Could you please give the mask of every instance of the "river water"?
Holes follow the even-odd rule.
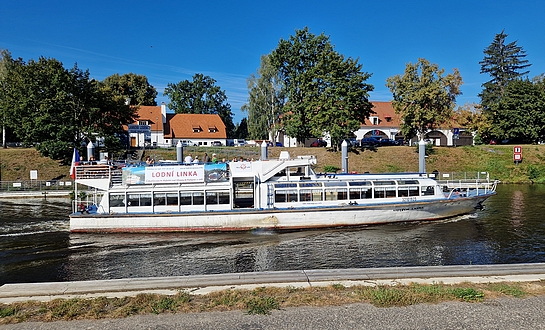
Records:
[[[445,265],[530,263],[545,262],[545,185],[499,185],[498,194],[485,202],[485,209],[474,214],[444,221],[386,225],[347,229],[302,231],[285,233],[263,232],[216,234],[175,233],[163,234],[72,234],[68,232],[70,205],[67,200],[41,199],[0,201],[0,284],[13,283],[86,280],[187,275],[264,271],[375,267]]]

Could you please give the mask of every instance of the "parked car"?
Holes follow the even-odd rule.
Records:
[[[399,145],[398,142],[392,139],[384,138],[383,138],[379,140],[380,146],[395,146]]]
[[[280,142],[276,142],[275,145],[277,147],[283,147],[283,144]]]
[[[222,145],[221,141],[214,141],[210,144],[213,146],[222,146],[223,144]]]
[[[373,137],[369,137],[367,138],[363,138],[360,142],[360,146],[365,148],[365,147],[369,148],[372,147],[376,147],[380,146],[380,140],[377,138]]]
[[[310,147],[327,147],[327,142],[320,139],[319,139],[315,141],[310,144]]]
[[[183,147],[192,146],[197,146],[197,144],[191,140],[181,140],[182,145]]]
[[[245,139],[234,139],[234,146],[243,146],[247,145],[247,143]]]

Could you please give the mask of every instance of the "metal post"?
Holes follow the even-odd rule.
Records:
[[[346,140],[343,140],[342,145],[341,143],[342,157],[342,173],[348,173],[348,144]]]
[[[419,173],[426,173],[425,157],[426,143],[422,138],[419,142]]]
[[[178,141],[177,145],[176,146],[177,161],[178,163],[182,163],[183,161],[183,146],[181,142],[182,141]]]
[[[92,156],[93,158],[94,156],[94,151],[95,147],[93,143],[91,142],[89,142],[87,146],[87,160],[90,161]]]
[[[261,145],[261,160],[267,160],[268,158],[268,146],[266,141],[263,141]]]

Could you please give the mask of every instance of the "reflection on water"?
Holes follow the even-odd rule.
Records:
[[[498,188],[498,194],[487,201],[485,210],[475,214],[441,222],[397,224],[351,229],[289,232],[279,233],[264,231],[245,233],[215,234],[176,233],[158,234],[69,234],[67,215],[71,207],[66,201],[36,200],[30,203],[0,201],[0,283],[58,281],[144,277],[283,270],[436,265],[517,263],[522,262],[545,262],[545,226],[541,216],[545,208],[542,202],[545,196],[545,186],[529,185],[503,185]]]

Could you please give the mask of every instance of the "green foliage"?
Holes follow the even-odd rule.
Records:
[[[438,64],[433,64],[421,57],[416,64],[407,63],[404,74],[387,78],[387,86],[393,94],[393,99],[392,104],[396,112],[401,115],[401,133],[408,139],[414,137],[415,135],[422,136],[429,130],[434,128],[452,118],[455,104],[456,96],[461,94],[460,87],[463,82],[458,70],[456,68],[452,74],[444,75],[444,69],[439,69]]]
[[[248,112],[248,131],[250,139],[269,139],[268,131],[272,131],[273,140],[275,140],[279,131],[278,125],[280,124],[280,120],[285,99],[283,84],[278,75],[278,71],[271,66],[270,55],[262,55],[261,62],[257,75],[252,74],[247,80],[247,84],[249,92],[249,102],[243,105],[241,110]]]
[[[323,34],[317,36],[312,34],[306,26],[303,30],[299,30],[287,40],[280,40],[278,46],[270,55],[272,65],[278,72],[283,82],[287,99],[283,111],[282,123],[287,135],[295,137],[300,144],[307,138],[323,136],[325,132],[329,133],[333,141],[340,141],[344,138],[352,135],[372,112],[372,105],[368,100],[368,93],[373,90],[373,86],[366,83],[371,74],[361,71],[362,65],[355,59],[347,58],[336,52],[328,37]]]
[[[110,89],[114,95],[120,96],[122,99],[130,101],[129,105],[135,105],[154,106],[157,104],[155,100],[157,92],[154,86],[150,85],[146,76],[130,73],[121,75],[115,74],[105,78],[102,82],[102,84]]]
[[[227,97],[224,91],[220,87],[215,85],[216,81],[210,77],[202,74],[194,74],[193,81],[185,80],[181,81],[176,84],[169,83],[164,91],[164,95],[169,97],[170,101],[167,106],[176,113],[213,114],[219,115],[226,127],[227,137],[232,137],[234,132],[233,115],[231,110],[231,106],[227,101]]]
[[[525,143],[536,143],[545,136],[545,92],[543,87],[539,83],[535,84],[528,80],[520,80],[516,79],[505,84],[502,97],[499,101],[488,106],[488,118],[492,126],[485,134],[500,139],[513,139]]]
[[[340,169],[339,167],[332,165],[324,165],[323,170],[326,173],[337,173]]]
[[[426,143],[425,146],[425,155],[428,156],[433,155],[435,151],[434,146],[432,143]],[[415,152],[417,153],[421,152],[419,150],[419,144],[415,144],[414,149],[415,147]]]
[[[82,71],[76,66],[68,70],[63,67],[62,63],[54,59],[46,59],[42,57],[38,61],[32,60],[25,64],[22,60],[13,63],[4,82],[7,87],[2,100],[10,105],[10,111],[5,118],[5,122],[25,145],[36,145],[41,154],[56,160],[62,160],[67,164],[71,159],[73,147],[78,147],[96,136],[103,136],[112,135],[123,131],[123,125],[133,122],[136,116],[135,110],[125,105],[121,97],[113,95],[110,90],[101,87],[97,81],[90,79],[89,71]]]
[[[490,122],[490,124],[479,127],[479,134],[486,140],[490,140],[491,138],[502,139],[510,138],[516,131],[520,131],[519,126],[523,126],[527,119],[522,122],[519,121],[520,117],[528,115],[529,108],[536,108],[535,99],[528,100],[526,97],[526,92],[513,94],[513,91],[508,92],[511,94],[508,101],[504,100],[505,94],[510,83],[526,75],[529,71],[522,71],[530,66],[529,61],[525,59],[527,53],[519,46],[517,46],[516,41],[506,44],[506,39],[508,35],[503,32],[495,35],[493,42],[483,51],[485,55],[483,59],[479,64],[481,65],[481,74],[488,74],[492,79],[483,84],[484,89],[480,94],[483,113],[482,122]],[[514,130],[509,129],[511,124],[515,126]],[[503,128],[508,128],[507,133],[504,133]],[[517,112],[522,105],[520,114]],[[513,118],[509,117],[510,114],[516,116]],[[517,104],[511,104],[514,100]],[[529,117],[530,121],[535,118]],[[519,89],[524,86],[518,86]],[[526,107],[523,105],[529,103]]]
[[[0,318],[6,318],[4,317],[14,316],[16,312],[16,309],[11,306],[3,306],[5,307],[0,307]]]
[[[489,287],[490,290],[496,291],[506,295],[512,296],[517,298],[521,298],[525,296],[526,296],[527,293],[522,289],[520,283],[512,283],[514,284],[508,283],[498,283],[496,284],[491,284]]]
[[[473,288],[455,288],[451,290],[453,291],[452,292],[455,297],[459,299],[463,299],[465,301],[475,301],[482,300],[484,297],[484,293],[476,290]]]
[[[246,308],[248,314],[252,314],[269,315],[273,309],[280,309],[280,304],[276,298],[272,297],[261,297],[257,296],[255,297],[250,297],[245,303]]]
[[[174,310],[176,306],[176,301],[171,297],[162,297],[161,299],[152,303],[151,307],[154,314],[158,314],[162,313],[166,311],[174,311]]]
[[[501,100],[504,88],[508,82],[527,74],[529,71],[521,71],[531,66],[525,58],[527,56],[525,51],[521,47],[516,45],[516,41],[506,44],[505,43],[508,35],[503,32],[495,35],[493,42],[484,50],[484,59],[479,63],[481,66],[480,74],[488,74],[491,78],[491,80],[482,85],[485,87],[481,94],[482,104],[485,109]]]
[[[235,130],[234,133],[233,138],[238,139],[244,139],[248,138],[248,127],[247,122],[248,124],[247,118],[243,118],[239,124],[238,122],[235,126]]]

